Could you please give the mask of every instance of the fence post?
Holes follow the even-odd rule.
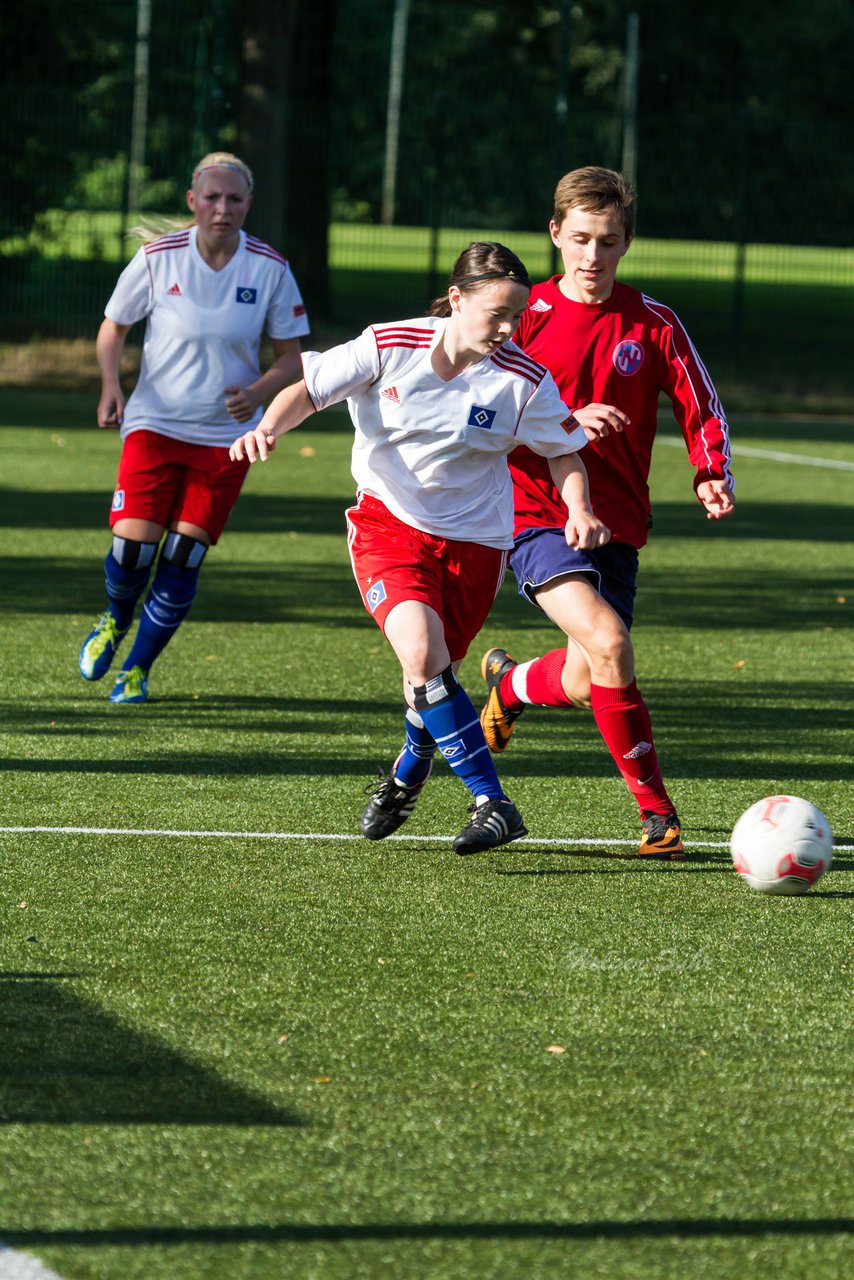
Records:
[[[736,251],[734,271],[731,323],[731,342],[734,355],[738,356],[742,343],[744,328],[747,250],[751,233],[750,219],[753,115],[749,106],[739,113],[741,126],[739,151],[741,160],[739,176],[735,223]]]
[[[151,22],[151,0],[138,0],[137,11],[133,105],[128,188],[128,210],[135,215],[139,213],[144,173],[148,111],[149,57]]]
[[[622,174],[633,187],[636,183],[637,171],[637,122],[638,100],[639,44],[639,15],[633,12],[628,15],[627,20],[623,105],[623,125]]]
[[[555,184],[569,168],[569,150],[567,143],[569,112],[570,42],[571,4],[569,0],[561,0],[560,33],[557,75],[557,90],[555,104]],[[552,242],[551,249],[551,275],[557,274],[559,267],[559,255],[556,247]]]
[[[383,225],[394,225],[395,215],[396,183],[399,149],[401,104],[403,89],[406,44],[409,12],[409,0],[395,0],[391,45],[385,143],[381,221]]]
[[[434,114],[435,124],[433,132],[434,144],[432,151],[433,162],[429,170],[431,184],[429,196],[430,216],[429,225],[430,229],[427,274],[428,294],[431,299],[437,296],[440,290],[439,245],[443,211],[443,188],[445,180],[446,127],[445,116],[447,101],[446,91],[440,89],[435,95],[434,104]]]

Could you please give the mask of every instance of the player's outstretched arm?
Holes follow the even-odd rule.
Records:
[[[698,498],[706,510],[708,520],[716,520],[730,516],[735,508],[735,501],[730,481],[724,480],[706,480],[698,484],[696,490]]]
[[[592,549],[606,544],[610,539],[610,529],[595,516],[590,504],[588,482],[586,468],[576,452],[548,459],[553,480],[568,510],[568,518],[565,529],[566,538],[569,545],[583,549]]]
[[[252,464],[258,459],[266,461],[270,452],[275,449],[278,437],[295,428],[316,410],[303,381],[286,388],[276,396],[266,411],[257,427],[235,440],[229,451],[232,461],[240,461],[246,456]]]
[[[588,440],[603,439],[612,431],[621,433],[630,422],[630,418],[622,411],[614,406],[597,403],[593,403],[573,410],[573,415],[582,427]]]

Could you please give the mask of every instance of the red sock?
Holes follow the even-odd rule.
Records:
[[[598,728],[627,785],[637,801],[640,810],[664,814],[674,812],[675,808],[666,790],[662,777],[655,748],[650,717],[642,696],[634,680],[630,685],[623,688],[612,688],[591,684],[591,705]]]
[[[526,665],[525,677],[527,697],[527,703],[545,706],[566,707],[571,705],[570,700],[564,692],[562,684],[562,675],[566,660],[566,648],[552,651]],[[525,704],[512,687],[513,670],[503,677],[500,687],[500,695],[505,706],[514,711],[520,710]]]

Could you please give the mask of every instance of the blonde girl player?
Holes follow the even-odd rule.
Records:
[[[106,674],[133,620],[135,609],[154,571],[134,641],[109,697],[116,705],[146,702],[150,667],[189,613],[205,553],[219,539],[249,467],[235,467],[228,455],[236,424],[259,422],[263,405],[300,372],[300,337],[309,332],[304,305],[286,259],[242,228],[254,196],[251,170],[233,154],[220,152],[204,156],[194,171],[186,202],[193,215],[191,224],[143,245],[123,272],[106,307],[96,346],[102,381],[97,414],[99,428],[119,428],[123,443],[110,518],[113,540],[105,561],[107,608],[81,647],[78,667],[85,680],[98,681]],[[140,375],[126,405],[119,376],[121,355],[130,327],[144,318],[146,322]],[[265,332],[271,340],[273,362],[262,376],[258,348]]]
[[[469,821],[452,843],[459,855],[494,848],[527,834],[520,813],[501,787],[474,707],[457,679],[458,666],[485,620],[501,582],[512,537],[512,489],[505,455],[522,442],[545,459],[568,508],[564,535],[573,546],[596,547],[608,541],[608,530],[590,511],[585,469],[577,454],[586,438],[563,404],[549,373],[510,342],[531,290],[525,267],[510,250],[494,242],[475,242],[462,253],[454,266],[447,294],[433,304],[427,317],[367,327],[359,338],[322,354],[303,355],[303,381],[279,393],[258,425],[233,443],[231,454],[236,461],[266,459],[280,437],[315,412],[346,399],[355,429],[351,468],[358,488],[357,503],[347,514],[349,549],[362,600],[394,649],[402,667],[406,705],[404,745],[389,775],[376,788],[361,817],[361,833],[374,841],[390,835],[411,815],[438,749],[474,797]]]

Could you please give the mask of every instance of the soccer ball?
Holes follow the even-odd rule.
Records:
[[[767,797],[755,803],[739,818],[732,832],[730,848],[735,869],[747,884],[765,894],[799,895],[808,892],[826,873],[832,862],[832,834],[826,818],[814,805],[799,797],[782,795]]]

